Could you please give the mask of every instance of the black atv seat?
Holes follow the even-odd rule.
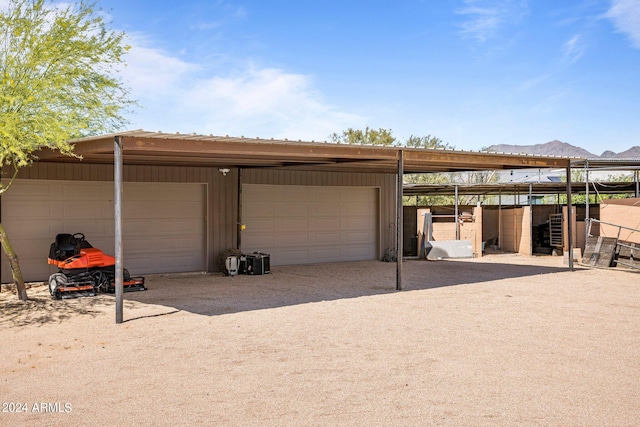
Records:
[[[72,243],[73,237],[71,234],[57,234],[55,241],[56,248],[61,251],[75,251],[76,247],[76,242]]]
[[[91,248],[92,246],[85,240],[76,239],[72,234],[57,234],[55,241],[51,246],[50,249],[49,259],[64,260],[79,253],[80,249],[85,248]]]

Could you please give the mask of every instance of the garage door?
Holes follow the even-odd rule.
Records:
[[[377,259],[379,222],[378,217],[378,189],[366,187],[322,187],[246,184],[242,185],[242,218],[246,227],[242,235],[242,252],[252,252],[256,251],[270,253],[272,265],[282,265],[341,261]]]
[[[13,187],[2,197],[2,221],[18,255],[25,281],[45,280],[54,269],[46,262],[50,244],[58,233],[71,233],[82,232],[92,245],[110,254],[114,254],[114,229],[113,184],[108,182],[90,182],[24,180],[15,182]],[[205,190],[203,184],[145,183],[125,183],[123,190],[123,243],[125,267],[133,274],[198,271],[205,271]],[[3,254],[2,265],[2,282],[11,282],[11,275],[7,258]]]

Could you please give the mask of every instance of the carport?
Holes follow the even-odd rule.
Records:
[[[528,228],[523,224],[521,232],[526,235],[523,239],[528,242],[526,251],[517,251],[517,243],[511,243],[506,250],[528,254],[534,253],[533,228],[543,220],[549,217],[549,213],[554,213],[559,204],[534,204],[534,197],[551,196],[557,199],[559,195],[566,194],[567,186],[565,182],[502,182],[498,183],[468,184],[404,184],[404,196],[451,196],[455,194],[469,196],[495,196],[499,204],[492,206],[498,210],[489,211],[483,210],[484,213],[494,212],[494,218],[498,223],[494,226],[499,242],[503,241],[501,234],[503,208],[515,216],[515,209],[531,209],[526,216],[529,220]],[[607,194],[632,194],[638,197],[638,182],[636,178],[635,182],[604,182],[600,181],[586,182],[572,182],[571,191],[572,195]],[[589,204],[575,208],[572,217],[577,229],[573,232],[574,247],[584,248],[585,230],[584,218],[591,218]],[[405,237],[417,234],[417,226],[412,230],[405,226]],[[625,161],[625,168],[637,167],[636,162]],[[504,205],[503,202],[505,197],[517,201]],[[568,251],[568,242],[563,240],[562,245],[564,251]],[[571,166],[574,170],[578,168],[574,159]],[[484,227],[492,223],[485,218]],[[506,219],[512,223],[511,215],[506,215]],[[520,197],[526,197],[527,201],[521,202]],[[576,223],[576,217],[585,217]],[[599,219],[597,211],[593,218]],[[483,236],[482,240],[487,240],[487,236]],[[516,237],[516,232],[509,237]],[[567,216],[568,212],[564,212],[563,216]],[[564,219],[562,223],[569,224]]]
[[[267,170],[289,171],[303,178],[300,185],[305,185],[307,173],[323,172],[325,177],[345,173],[354,173],[389,176],[395,179],[394,197],[380,197],[381,209],[395,210],[394,248],[402,248],[402,215],[403,175],[411,173],[452,172],[534,168],[566,168],[569,178],[571,166],[569,158],[425,149],[334,144],[325,143],[191,134],[170,134],[137,130],[73,140],[75,152],[81,159],[64,156],[56,151],[45,149],[38,153],[37,169],[21,171],[19,178],[38,179],[38,174],[45,174],[48,165],[61,164],[108,166],[113,165],[116,273],[116,323],[123,322],[122,276],[123,256],[122,231],[122,189],[128,167],[138,166],[169,167],[188,167],[206,173],[233,177],[225,188],[232,193],[219,203],[236,204],[239,220],[242,216],[241,195],[244,175]],[[237,247],[242,247],[239,221],[227,220],[224,232],[236,233]],[[402,256],[397,256],[396,290],[402,290]],[[92,180],[92,169],[75,178]],[[571,205],[571,182],[567,182],[567,197]],[[107,182],[112,177],[101,177]],[[158,173],[156,168],[148,173]]]

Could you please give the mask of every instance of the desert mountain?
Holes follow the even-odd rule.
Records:
[[[617,154],[615,157],[620,158],[640,158],[640,146],[635,146],[627,150]]]
[[[555,140],[544,144],[526,145],[515,145],[503,144],[493,145],[485,148],[483,151],[521,154],[530,154],[548,156],[562,156],[594,159],[599,158],[640,158],[640,146],[635,146],[625,151],[618,153],[611,151],[606,151],[599,156],[592,153],[584,149],[558,140]]]

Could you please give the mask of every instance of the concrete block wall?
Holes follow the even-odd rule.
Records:
[[[605,223],[609,223],[636,229],[640,229],[640,198],[632,198],[628,199],[611,200],[603,201],[600,206],[600,220]],[[625,229],[620,229],[617,227],[605,224],[601,224],[600,229],[600,236],[609,237],[617,237],[621,240],[629,242],[640,243],[640,233]]]
[[[471,240],[474,256],[482,256],[483,222],[483,208],[479,207],[465,209],[465,211],[472,211],[474,218],[474,222],[466,222],[458,223],[459,229],[459,240]],[[437,241],[452,240],[456,240],[456,223],[453,218],[446,218],[446,222],[433,222],[433,239]],[[417,215],[418,221],[418,229],[419,241],[421,241],[424,231],[424,214],[431,211],[430,208],[420,208]]]

